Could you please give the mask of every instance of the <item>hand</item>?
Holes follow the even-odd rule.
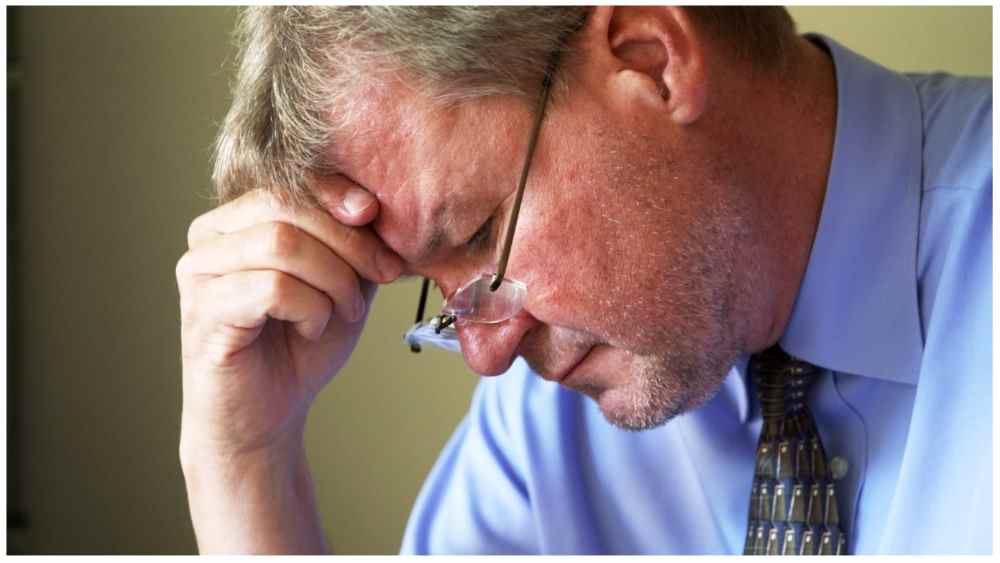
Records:
[[[301,440],[308,408],[318,393],[345,364],[358,340],[377,282],[390,282],[400,274],[403,261],[378,238],[368,224],[378,215],[378,202],[371,194],[339,175],[316,188],[322,209],[293,209],[280,205],[274,197],[258,189],[194,219],[188,233],[189,250],[178,261],[176,271],[180,293],[183,370],[182,460],[201,463],[206,458],[231,460],[239,456],[288,448],[288,441]]]

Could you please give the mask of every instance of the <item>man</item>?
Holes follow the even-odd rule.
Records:
[[[248,11],[241,24],[244,47],[234,103],[220,136],[215,180],[225,204],[192,222],[187,253],[178,263],[184,355],[184,403],[181,454],[199,546],[204,551],[320,552],[325,548],[301,440],[310,402],[350,356],[377,284],[411,273],[433,278],[448,296],[510,254],[503,275],[526,290],[512,316],[494,324],[459,318],[456,328],[467,364],[479,374],[507,374],[481,383],[466,417],[433,470],[416,504],[403,543],[403,552],[512,553],[738,553],[743,549],[761,413],[747,369],[748,357],[776,344],[795,357],[823,368],[807,397],[827,450],[836,462],[837,494],[848,553],[989,552],[991,521],[990,291],[991,99],[988,81],[893,74],[824,37],[799,37],[781,8],[262,8]],[[521,206],[518,182],[525,153],[531,161]],[[516,219],[515,237],[503,237]]]

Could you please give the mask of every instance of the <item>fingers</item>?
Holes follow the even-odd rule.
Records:
[[[368,191],[340,175],[333,175],[322,178],[318,181],[313,192],[323,207],[336,218],[347,225],[356,226],[366,225],[375,219],[378,214],[379,206],[377,199]]]
[[[210,345],[209,354],[224,358],[257,339],[268,318],[290,322],[304,338],[315,339],[322,335],[334,315],[352,325],[362,320],[376,282],[388,282],[400,276],[404,263],[367,225],[379,211],[376,199],[345,179],[327,182],[317,192],[323,208],[293,208],[281,204],[275,197],[261,190],[252,191],[197,218],[188,229],[189,249],[177,263],[176,273],[180,292],[184,341],[196,343],[198,350]],[[354,226],[341,222],[348,217]]]
[[[317,179],[313,186],[312,194],[318,201],[322,208],[342,223],[352,226],[361,226],[370,223],[378,215],[379,205],[377,200],[371,193],[342,175],[332,174]],[[246,203],[250,200],[261,199],[266,200],[273,207],[280,207],[279,201],[264,190],[253,190],[231,202],[207,213],[204,221],[199,218],[189,232],[189,247],[194,242],[214,233],[209,227],[214,225],[215,216],[229,216],[230,207],[234,205],[240,209],[240,203]]]
[[[228,337],[235,339],[246,339],[244,343],[228,342],[220,348],[233,352],[256,338],[257,333],[269,317],[290,322],[303,337],[315,341],[323,334],[334,307],[329,298],[321,292],[290,275],[272,270],[250,270],[205,280],[199,284],[190,310],[197,311],[199,325],[206,327],[228,327],[232,329]]]
[[[244,195],[236,200],[212,210],[196,219],[192,223],[188,233],[189,247],[193,249],[221,236],[245,230],[255,225],[266,223],[283,223],[294,225],[328,247],[363,277],[370,280],[385,283],[396,279],[402,271],[403,261],[377,237],[370,227],[357,227],[343,224],[324,209],[294,209],[280,205],[271,195],[258,190]],[[377,210],[377,201],[366,207],[362,216]],[[343,190],[354,189],[347,185]]]
[[[256,224],[240,231],[219,236],[191,249],[178,263],[178,277],[183,278],[210,276],[222,276],[235,272],[254,270],[272,270],[291,276],[325,294],[333,303],[338,316],[350,322],[355,322],[364,316],[365,300],[360,288],[358,277],[347,263],[320,241],[293,225],[280,222]]]

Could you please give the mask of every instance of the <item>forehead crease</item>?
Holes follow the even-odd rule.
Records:
[[[423,177],[428,171],[415,172],[406,164],[417,159],[411,154],[413,147],[405,143],[406,138],[400,134],[398,128],[389,127],[382,131],[369,130],[368,134],[355,137],[352,174],[358,182],[372,193],[380,202],[381,210],[373,226],[378,235],[405,260],[412,261],[423,257],[427,241],[433,241],[436,248],[445,241],[440,218],[447,215],[445,207],[448,202],[435,201],[434,194],[427,190],[427,183]]]
[[[360,118],[365,124],[353,131],[347,147],[339,147],[345,154],[343,160],[350,164],[349,175],[376,196],[382,206],[373,226],[378,235],[406,261],[413,265],[425,265],[434,260],[453,240],[466,230],[469,214],[475,210],[470,205],[470,179],[481,172],[481,160],[467,154],[467,145],[453,141],[458,134],[459,111],[430,110],[410,88],[393,87],[394,96],[387,96],[388,88],[381,89],[377,103],[369,103]],[[465,113],[463,131],[478,130],[486,116]]]

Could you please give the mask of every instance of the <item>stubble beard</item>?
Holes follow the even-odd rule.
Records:
[[[702,406],[717,393],[743,347],[748,317],[742,309],[749,300],[753,264],[746,260],[745,252],[750,240],[744,205],[737,197],[727,202],[722,198],[704,206],[703,212],[686,232],[681,251],[668,253],[677,269],[661,273],[669,291],[655,292],[648,299],[638,299],[633,305],[633,319],[645,312],[633,333],[616,335],[623,342],[630,340],[637,345],[625,347],[629,359],[625,374],[604,374],[600,379],[606,381],[624,378],[624,382],[612,387],[603,387],[582,383],[577,389],[596,401],[607,421],[623,430],[638,431],[657,427],[677,416]]]
[[[596,401],[607,422],[625,430],[636,431],[651,429],[662,425],[679,415],[697,408],[712,398],[719,389],[736,355],[722,353],[705,353],[700,351],[696,354],[701,365],[694,367],[684,365],[684,360],[679,357],[651,356],[636,357],[630,366],[627,384],[610,388],[600,388],[584,384],[578,389]]]
[[[586,171],[572,177],[584,178],[583,191],[601,194],[603,201],[590,207],[602,211],[593,221],[595,232],[606,233],[604,255],[617,257],[617,263],[599,270],[604,277],[599,284],[588,279],[577,280],[581,286],[594,283],[587,298],[603,305],[599,324],[584,331],[596,341],[616,349],[625,356],[614,368],[621,373],[589,373],[565,383],[595,400],[607,421],[622,429],[634,431],[654,428],[709,401],[717,393],[740,352],[746,347],[756,277],[753,253],[756,233],[749,194],[722,147],[698,160],[667,147],[628,130],[593,123],[587,136],[602,140],[602,147]],[[622,217],[629,217],[629,228],[622,228]]]

